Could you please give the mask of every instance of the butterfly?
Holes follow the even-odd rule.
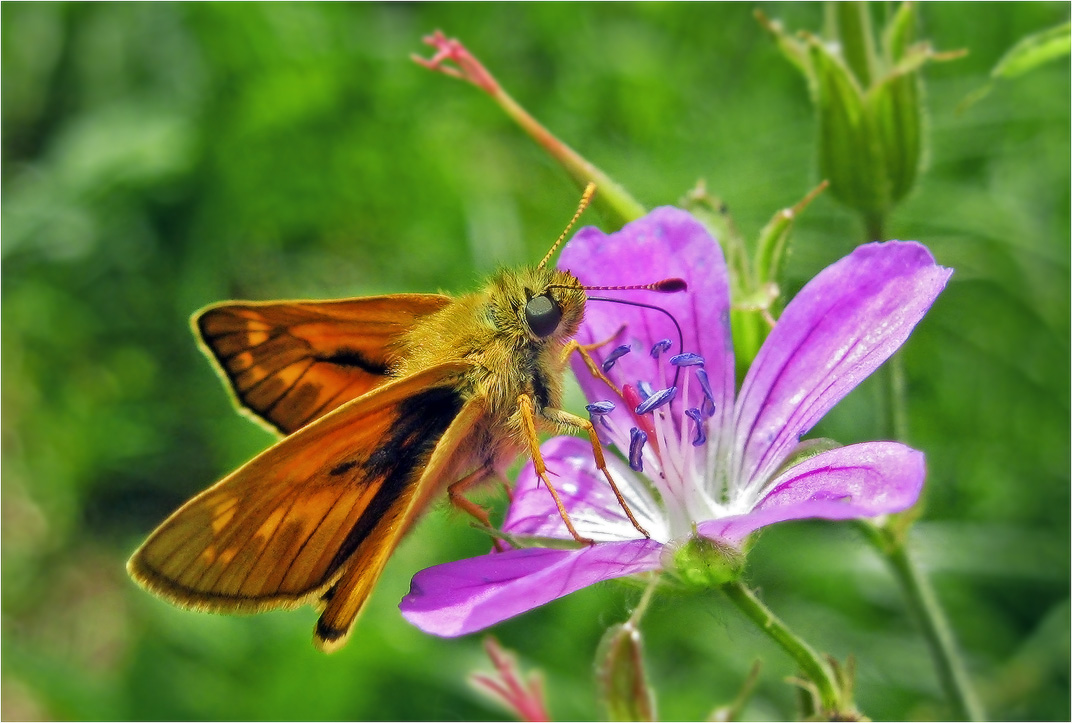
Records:
[[[589,436],[598,463],[633,523],[642,532],[607,470],[592,422],[561,409],[564,373],[571,353],[580,352],[593,373],[606,379],[585,348],[573,340],[583,317],[587,291],[571,273],[547,266],[549,260],[596,191],[590,183],[573,220],[537,266],[498,272],[480,291],[457,297],[438,294],[400,294],[330,301],[226,302],[198,311],[191,321],[204,349],[230,387],[239,406],[285,435],[280,441],[183,505],[160,525],[130,559],[127,571],[146,590],[180,607],[213,612],[254,612],[312,604],[320,609],[313,642],[327,653],[343,646],[392,552],[420,514],[446,488],[450,501],[489,527],[488,512],[464,496],[465,489],[501,474],[518,455],[528,452],[571,533],[579,542],[591,542],[578,534],[546,473],[539,451],[539,431],[581,430]],[[638,288],[679,291],[684,282],[671,280]]]

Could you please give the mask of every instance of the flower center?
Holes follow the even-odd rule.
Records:
[[[711,497],[705,478],[709,466],[708,423],[715,413],[714,395],[700,355],[688,352],[666,357],[672,342],[664,339],[653,346],[651,354],[656,361],[655,379],[638,379],[635,384],[623,384],[621,403],[629,413],[631,424],[628,429],[621,428],[622,417],[609,414],[617,407],[613,402],[597,402],[587,406],[593,422],[605,437],[619,449],[628,452],[629,465],[634,471],[644,474],[658,493],[667,517],[671,539],[691,536],[695,523],[712,518],[719,506]],[[622,346],[614,350],[602,364],[605,372],[619,359],[630,351],[630,347]]]

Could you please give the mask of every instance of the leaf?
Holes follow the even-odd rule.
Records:
[[[1072,49],[1072,23],[1066,22],[1060,25],[1024,37],[1003,56],[991,72],[992,78],[1012,78],[1032,70],[1052,60],[1068,55]]]

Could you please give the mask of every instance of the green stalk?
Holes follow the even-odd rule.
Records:
[[[892,439],[903,442],[907,440],[908,434],[908,423],[906,377],[904,357],[902,352],[898,351],[888,361],[884,368],[888,415],[888,430]]]
[[[954,709],[950,718],[956,720],[985,721],[985,711],[976,695],[957,649],[951,628],[929,580],[908,553],[903,536],[895,533],[890,527],[881,527],[867,521],[861,521],[860,525],[874,545],[885,557],[904,592],[913,615],[922,628],[942,685]]]
[[[861,525],[877,551],[886,559],[904,593],[913,616],[923,630],[942,687],[954,708],[954,717],[960,720],[985,721],[985,713],[975,693],[960,656],[948,621],[928,578],[909,555],[905,543],[909,527],[919,514],[918,510],[910,510],[879,524],[863,521]],[[890,358],[885,367],[883,381],[886,392],[887,430],[893,439],[904,442],[908,439],[907,385],[903,353],[899,351]],[[876,217],[867,220],[868,234],[873,239],[883,240],[884,219]]]
[[[598,190],[593,203],[612,217],[616,225],[621,226],[645,215],[648,211],[620,185],[549,131],[509,95],[485,67],[457,39],[449,39],[437,30],[434,35],[424,38],[425,42],[437,50],[431,60],[413,56],[415,61],[428,68],[471,83],[485,92],[532,138],[557,160],[582,189],[590,182],[595,182]],[[444,64],[448,61],[453,62],[457,67]]]
[[[836,719],[845,712],[840,689],[833,669],[815,650],[793,632],[763,604],[753,592],[739,580],[722,584],[721,589],[737,607],[765,633],[794,659],[804,675],[815,685],[824,714],[830,719]]]

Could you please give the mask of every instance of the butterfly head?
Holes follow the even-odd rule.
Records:
[[[529,268],[501,274],[492,282],[493,318],[498,329],[512,331],[522,344],[564,343],[575,335],[582,321],[586,296],[577,279],[569,272],[545,268]]]

